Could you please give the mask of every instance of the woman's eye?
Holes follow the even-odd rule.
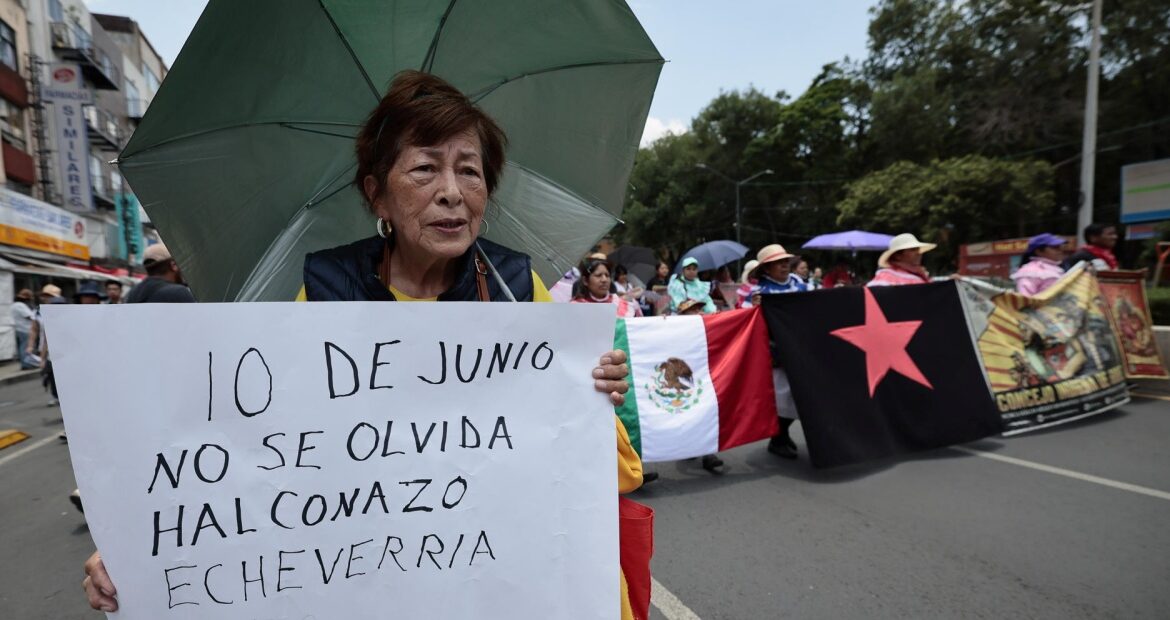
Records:
[[[479,177],[479,170],[475,168],[471,167],[467,167],[463,169],[464,174]]]
[[[422,165],[416,166],[413,171],[418,172],[434,172],[435,168],[432,164],[423,164]]]

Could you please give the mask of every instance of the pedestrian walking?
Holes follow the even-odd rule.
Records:
[[[74,295],[74,303],[79,304],[100,304],[104,302],[106,295],[97,282],[91,281],[86,281],[81,283],[77,291]]]
[[[771,244],[760,249],[757,254],[757,264],[750,275],[759,280],[749,293],[753,305],[760,305],[763,295],[770,295],[803,292],[807,290],[805,283],[797,276],[790,273],[792,261],[795,257],[779,244]],[[771,453],[786,459],[795,459],[798,455],[798,449],[790,434],[790,428],[799,417],[786,373],[779,362],[778,348],[775,342],[770,342],[776,406],[778,414],[779,430],[769,441],[767,449]]]
[[[106,300],[102,303],[111,304],[118,304],[123,302],[123,286],[121,282],[117,281],[109,281],[105,283]]]
[[[23,289],[17,294],[10,310],[14,323],[14,330],[16,338],[16,354],[20,364],[21,370],[28,370],[38,367],[39,363],[29,355],[27,351],[32,324],[36,315],[33,305],[33,295],[31,289]]]
[[[144,252],[143,265],[149,276],[134,287],[126,297],[125,303],[185,303],[196,302],[195,298],[183,279],[180,268],[164,244],[158,243],[148,247]]]
[[[410,70],[399,74],[357,135],[355,183],[375,221],[376,235],[350,244],[307,254],[304,260],[304,285],[297,299],[312,301],[387,301],[410,302],[471,301],[552,301],[549,293],[531,267],[531,257],[478,237],[485,230],[484,211],[504,169],[506,138],[498,125],[457,89],[436,76]],[[623,403],[628,369],[623,351],[604,352],[592,374],[597,391],[606,393],[615,405]],[[625,494],[642,483],[641,461],[616,415],[618,491]],[[85,588],[92,608],[113,611],[117,606],[109,576],[97,552],[87,562]],[[633,619],[624,576],[622,580],[621,618]]]
[[[40,303],[35,313],[30,328],[29,342],[26,346],[26,352],[36,360],[42,375],[42,385],[51,395],[45,406],[55,406],[59,404],[58,393],[52,364],[50,360],[46,333],[40,308],[48,304],[64,304],[68,301],[61,296],[62,290],[55,285],[47,284],[42,289],[40,293]],[[65,434],[61,433],[60,437],[65,440]]]
[[[1064,261],[1063,266],[1067,270],[1079,262],[1087,262],[1098,271],[1119,269],[1120,264],[1113,251],[1118,240],[1118,234],[1115,226],[1101,223],[1093,223],[1084,228],[1083,235],[1085,245],[1071,255]]]
[[[929,283],[931,279],[921,263],[922,254],[936,248],[937,244],[921,242],[913,234],[904,233],[896,236],[891,240],[888,249],[879,257],[878,264],[879,269],[875,276],[866,286],[871,287],[908,285]]]
[[[1039,294],[1054,284],[1066,273],[1061,264],[1065,256],[1064,248],[1065,239],[1047,232],[1030,238],[1022,259],[1023,263],[1011,277],[1016,283],[1017,291],[1022,294],[1031,296]]]

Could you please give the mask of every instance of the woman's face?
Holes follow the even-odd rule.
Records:
[[[656,274],[661,278],[666,278],[669,273],[669,268],[666,264],[660,263],[657,267]]]
[[[808,263],[802,260],[796,265],[795,273],[803,279],[807,279],[809,275],[809,268]]]
[[[420,251],[431,257],[451,259],[459,257],[471,246],[478,234],[488,198],[479,138],[474,132],[466,132],[437,145],[425,147],[405,146],[387,176],[385,192],[374,204],[375,214],[392,225],[397,243],[414,251]],[[372,195],[377,186],[373,177],[367,177],[364,186],[367,196]]]
[[[587,276],[586,286],[590,293],[597,298],[602,298],[609,295],[611,281],[608,268],[603,264],[598,266]]]
[[[1037,256],[1058,262],[1063,260],[1065,256],[1062,247],[1058,246],[1046,246],[1035,251]]]
[[[624,285],[628,283],[628,273],[621,273],[615,278],[618,282]]]
[[[893,254],[890,259],[890,263],[900,263],[916,267],[921,265],[921,251],[917,248],[902,250]]]
[[[698,265],[688,265],[682,270],[682,274],[685,279],[690,280],[695,280],[698,275]]]
[[[791,270],[791,266],[788,260],[778,260],[766,264],[765,271],[770,279],[778,282],[782,282],[788,279]]]

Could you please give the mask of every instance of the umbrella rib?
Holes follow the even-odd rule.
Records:
[[[116,164],[123,163],[125,159],[130,158],[173,143],[218,132],[257,126],[277,125],[290,129],[349,139],[354,139],[354,137],[326,132],[318,132],[306,129],[296,125],[312,125],[350,127],[360,127],[361,125],[348,122],[273,120],[269,121],[246,122],[196,131],[172,137],[149,146],[129,155],[125,155],[114,160]]]
[[[441,19],[437,28],[434,34],[426,55],[420,68],[421,71],[430,73],[434,62],[440,37],[448,19],[457,1],[458,0],[451,0]]]
[[[364,80],[366,82],[375,101],[379,101],[381,97],[379,90],[375,87],[370,77],[361,63],[358,59],[348,39],[341,30],[328,9],[324,6],[324,0],[318,0],[318,4],[325,15],[347,51]]]
[[[565,70],[570,70],[593,67],[640,64],[662,64],[666,61],[659,59],[647,59],[645,60],[629,60],[599,61],[550,67],[520,74],[506,78],[470,96],[473,102],[477,103],[496,90],[510,82],[532,76]]]

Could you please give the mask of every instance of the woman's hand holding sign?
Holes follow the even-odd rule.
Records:
[[[627,358],[625,352],[620,350],[612,350],[601,356],[599,366],[592,371],[597,391],[609,394],[611,403],[615,406],[621,406],[625,399],[624,394],[628,391],[629,386],[625,379],[629,373],[629,369],[626,364]]]

